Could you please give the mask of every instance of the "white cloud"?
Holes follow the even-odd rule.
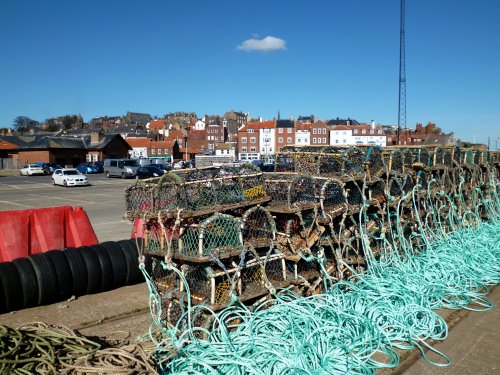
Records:
[[[246,40],[236,47],[240,50],[248,52],[257,51],[266,52],[280,50],[286,50],[286,41],[282,39],[275,37],[271,36],[267,36],[262,39],[250,39]]]

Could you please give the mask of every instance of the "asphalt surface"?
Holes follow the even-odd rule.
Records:
[[[51,176],[20,176],[0,177],[0,210],[14,210],[60,206],[80,206],[84,208],[92,224],[99,241],[118,240],[130,238],[132,228],[132,224],[124,218],[125,210],[125,188],[136,181],[132,179],[107,178],[102,174],[87,175],[91,186],[71,187],[53,186]]]

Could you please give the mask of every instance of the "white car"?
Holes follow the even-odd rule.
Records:
[[[62,169],[56,169],[52,175],[53,185],[61,185],[66,187],[71,186],[84,186],[89,185],[88,179],[82,173],[75,169],[64,168]]]
[[[44,172],[42,167],[36,164],[27,164],[22,168],[20,170],[20,175],[24,176],[39,175],[44,175]]]

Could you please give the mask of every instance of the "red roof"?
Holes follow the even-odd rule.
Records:
[[[252,129],[256,130],[261,129],[271,129],[276,127],[276,121],[274,120],[269,120],[267,121],[250,123],[246,124],[241,130],[238,130],[244,132],[249,130],[247,129]]]

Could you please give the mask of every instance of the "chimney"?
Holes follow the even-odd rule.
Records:
[[[92,133],[91,136],[91,143],[97,143],[101,141],[103,137],[102,134],[98,133]]]
[[[293,121],[294,121],[294,116],[292,115],[290,115],[290,120]]]
[[[373,120],[371,120],[371,129],[374,130],[375,128],[375,121]]]

